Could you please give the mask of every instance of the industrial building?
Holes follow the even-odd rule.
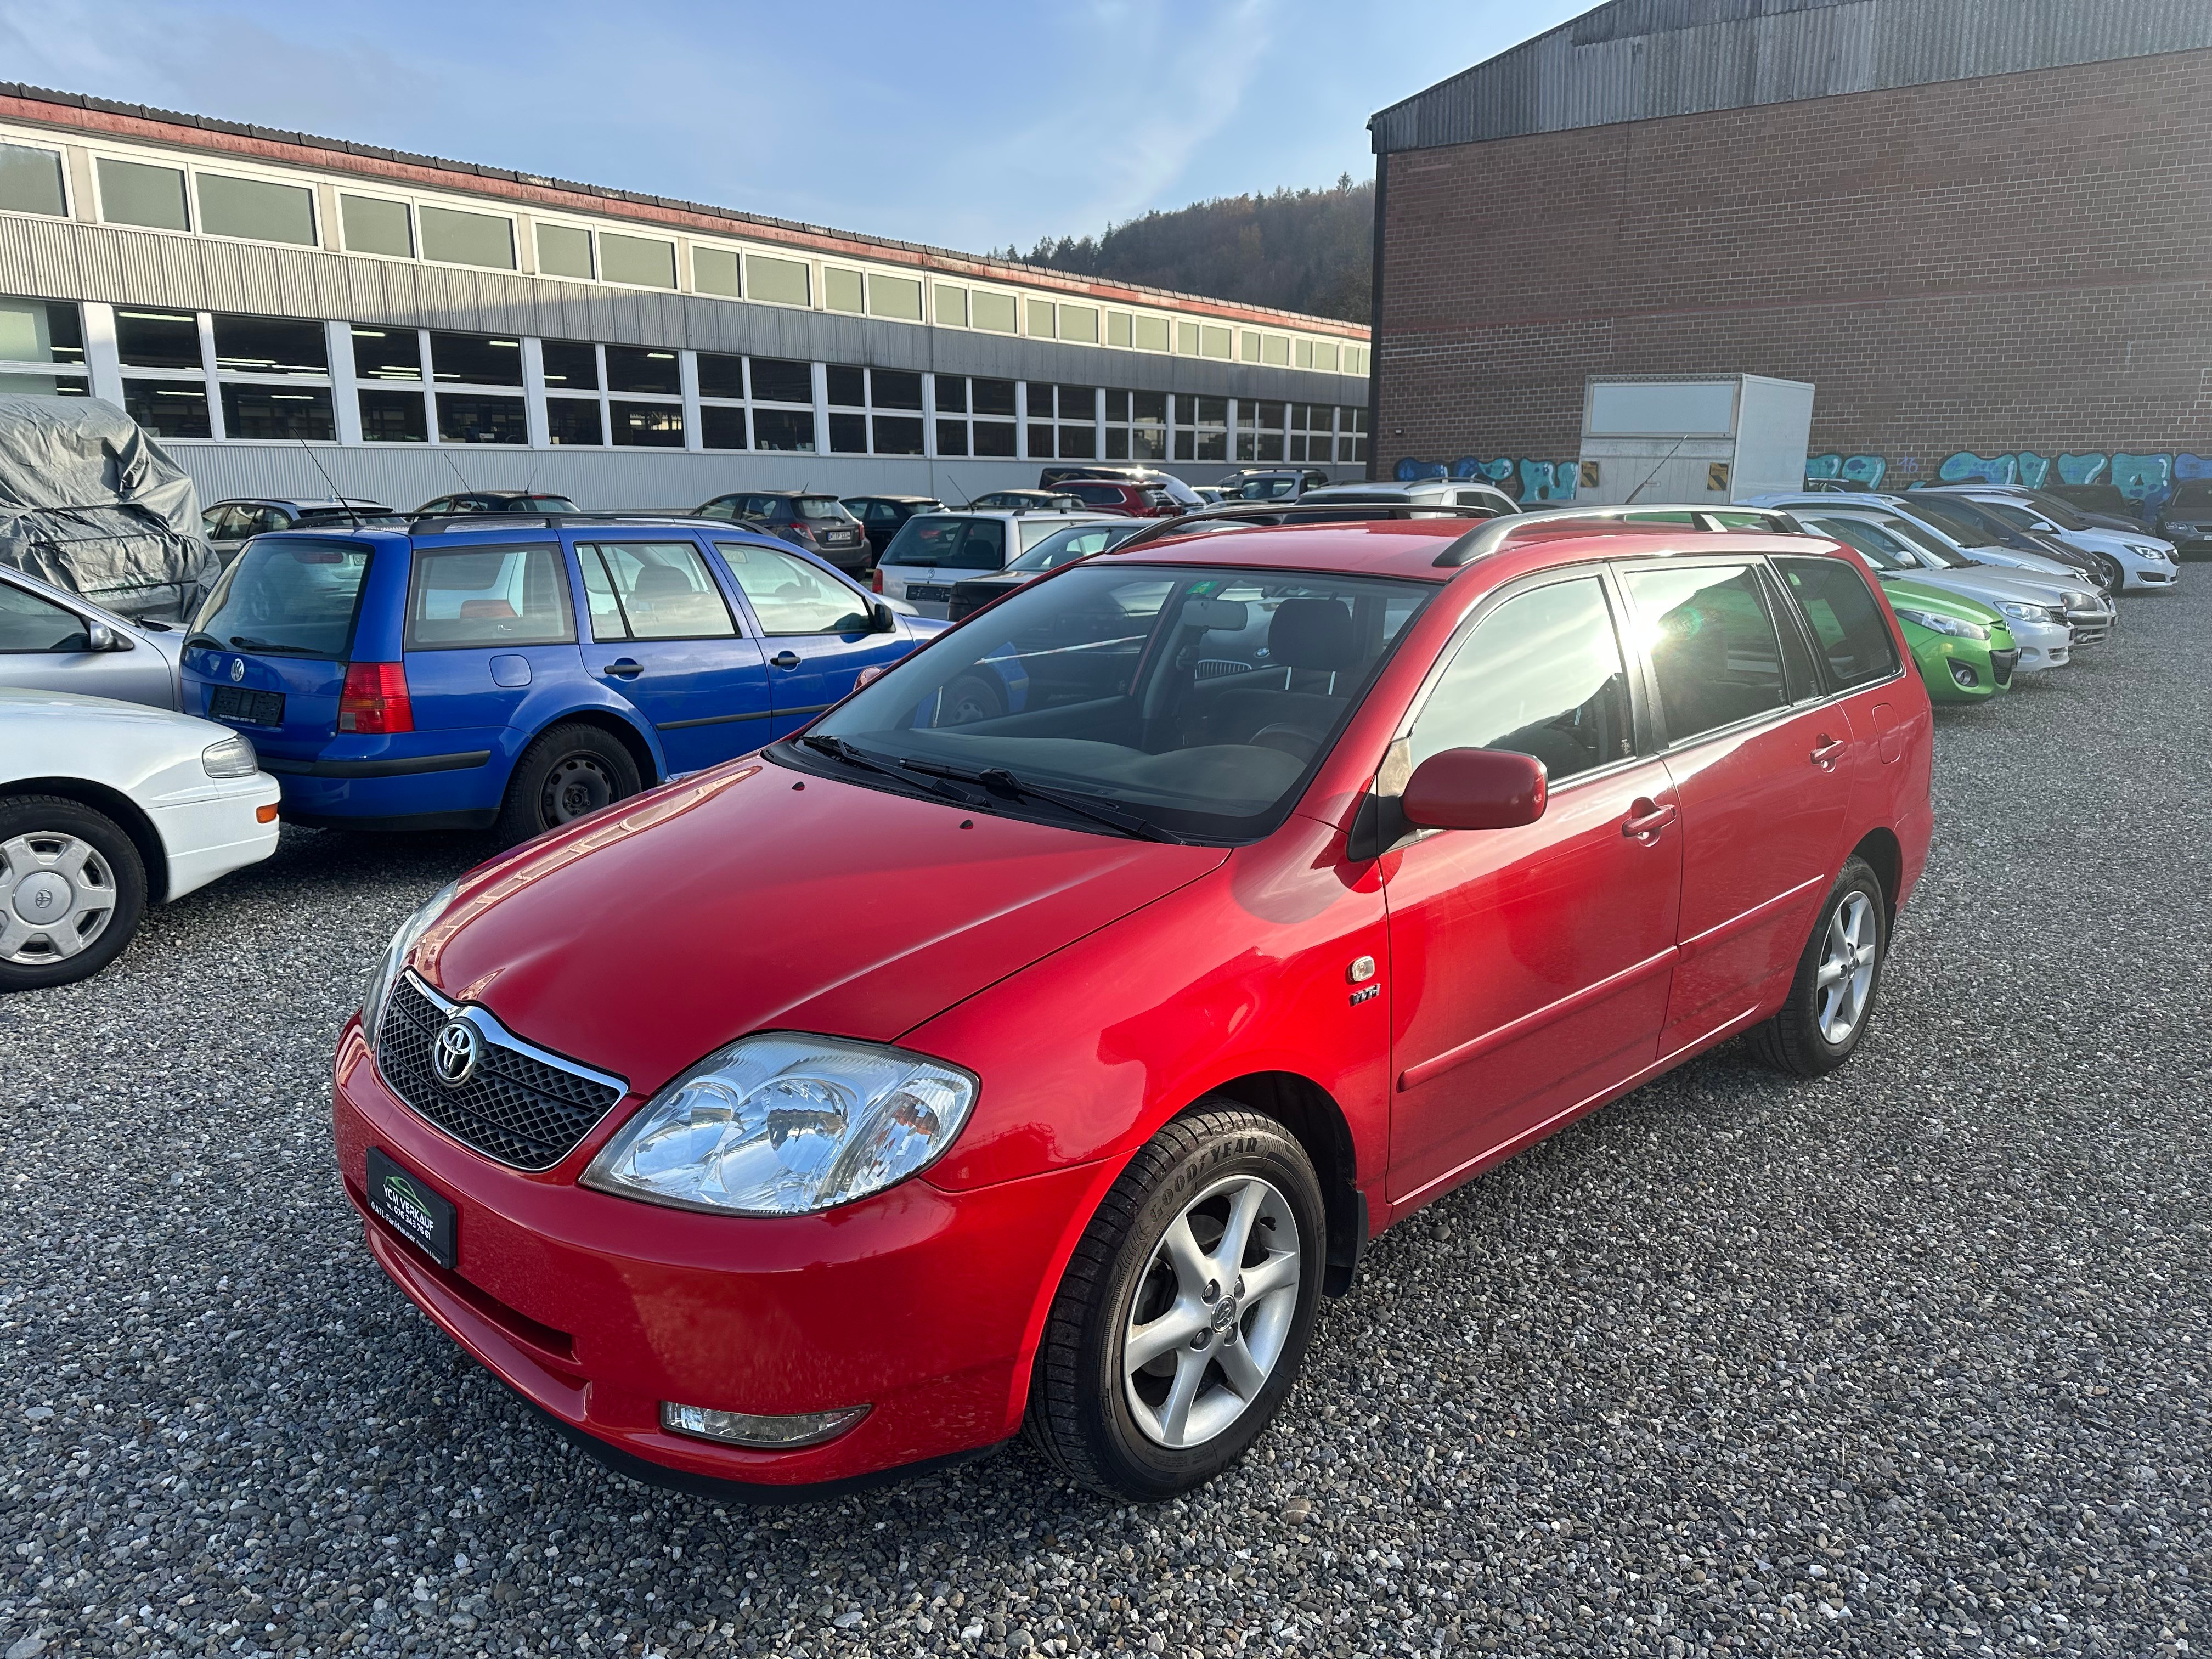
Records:
[[[1204,483],[1237,464],[1310,463],[1343,477],[1364,474],[1368,335],[1356,325],[1140,288],[716,208],[14,85],[0,85],[0,390],[104,398],[124,406],[191,471],[204,495],[342,492],[405,507],[455,489],[534,488],[569,495],[585,507],[691,505],[726,490],[787,487],[933,495],[956,503],[988,489],[1036,483],[1040,460],[1151,461]]]
[[[1503,481],[1527,500],[1571,495],[1585,382],[1590,376],[1759,374],[1815,385],[1809,473],[1890,489],[1942,479],[2116,483],[2141,501],[2212,468],[2212,4],[2183,0],[1616,0],[1376,113],[1375,466],[1379,477],[1455,472]]]

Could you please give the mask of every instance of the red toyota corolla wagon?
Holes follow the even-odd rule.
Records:
[[[1161,1498],[1208,1479],[1261,1433],[1294,1381],[1324,1292],[1342,1292],[1378,1231],[1609,1099],[1740,1032],[1782,1071],[1808,1076],[1844,1063],[1867,1031],[1893,927],[1930,839],[1931,711],[1886,604],[1849,552],[1810,537],[1564,522],[1540,515],[1237,527],[1133,543],[1024,587],[881,675],[796,738],[582,818],[470,873],[410,919],[394,939],[335,1056],[336,1154],[377,1261],[440,1326],[562,1430],[627,1473],[679,1486],[797,1494],[919,1468],[1028,1433],[1073,1479],[1131,1498]]]

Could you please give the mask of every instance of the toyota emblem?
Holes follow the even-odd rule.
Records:
[[[229,676],[234,683],[242,682],[246,671],[246,665],[242,658],[234,658],[230,668]]]
[[[432,1044],[431,1062],[437,1080],[447,1089],[458,1089],[467,1084],[475,1073],[480,1055],[480,1037],[474,1025],[464,1018],[457,1017],[447,1021],[437,1032]]]

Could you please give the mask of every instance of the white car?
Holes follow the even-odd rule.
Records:
[[[1494,484],[1478,480],[1426,479],[1404,483],[1392,482],[1334,484],[1307,491],[1300,499],[1302,504],[1395,504],[1479,508],[1498,515],[1523,511],[1522,505]]]
[[[916,514],[903,523],[881,555],[873,581],[875,590],[888,599],[905,601],[924,616],[942,618],[948,615],[953,583],[995,573],[1049,537],[1075,524],[1127,524],[1127,515],[1046,511],[974,511]]]
[[[2110,634],[2117,620],[2117,604],[2099,591],[2093,578],[2056,559],[1986,544],[1963,543],[1952,534],[1948,514],[1940,524],[1933,516],[1912,512],[1913,497],[1856,492],[1766,494],[1752,499],[1756,505],[1779,507],[1795,514],[1868,513],[1911,544],[1920,562],[1929,569],[1961,569],[2031,585],[2063,605],[2075,647],[2101,643]]]
[[[1914,581],[1990,606],[2001,613],[2021,652],[2014,673],[2028,676],[2065,665],[2070,659],[2071,630],[2057,596],[2005,573],[1976,566],[1931,568],[1924,549],[1913,545],[1902,520],[1876,510],[1849,509],[1820,512],[1800,508],[1795,514],[1808,530],[1841,542],[1857,551],[1879,578]],[[1907,601],[1893,598],[1893,605],[1904,608]]]
[[[211,721],[142,705],[68,693],[0,687],[0,992],[43,988],[85,978],[110,963],[128,944],[149,902],[171,901],[274,852],[279,832],[277,780],[262,772],[249,739]]]
[[[1970,485],[1932,485],[1918,494],[1955,494],[1978,502],[2020,527],[2051,538],[2100,560],[2113,578],[2112,591],[2164,589],[2174,586],[2179,577],[2175,547],[2147,531],[2113,528],[2098,523],[2068,503],[2020,486]]]

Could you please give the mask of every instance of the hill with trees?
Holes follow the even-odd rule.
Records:
[[[1043,238],[1026,254],[1010,246],[1006,256],[1069,272],[1365,323],[1370,320],[1373,185],[1344,174],[1334,187],[1223,197],[1170,211],[1156,211],[1107,229],[1102,236]]]

